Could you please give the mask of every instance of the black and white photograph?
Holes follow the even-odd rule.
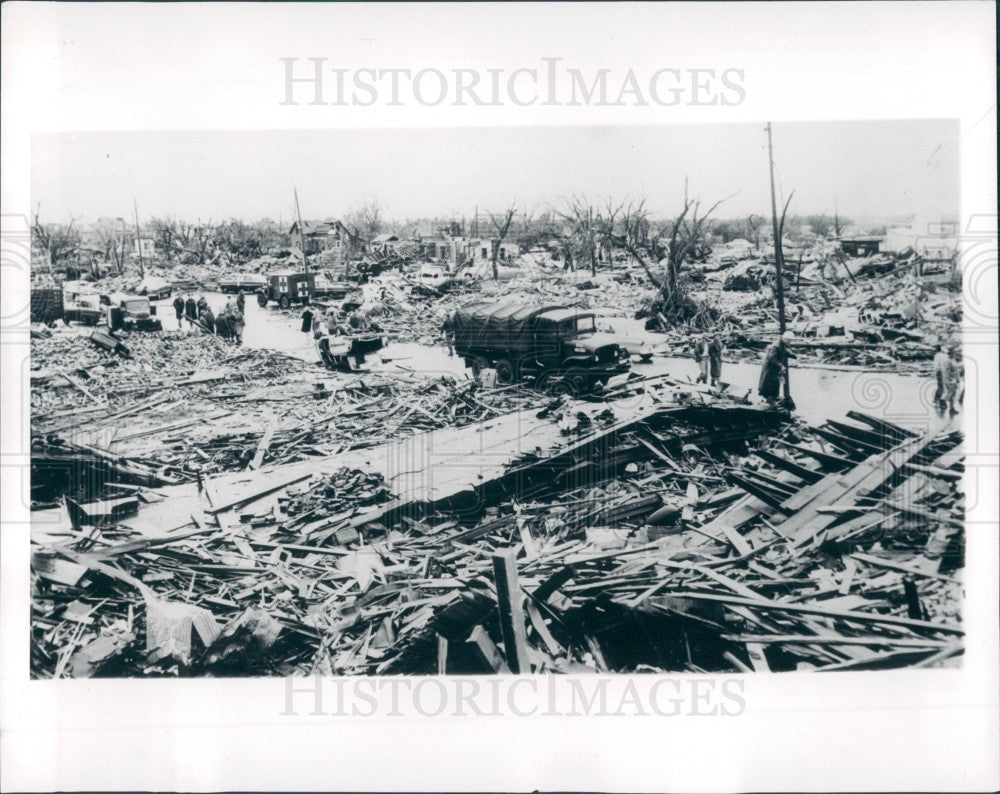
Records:
[[[891,669],[961,665],[964,560],[962,274],[958,267],[958,127],[953,121],[622,128],[62,135],[34,140],[31,317],[32,674],[37,677],[358,674],[757,672]]]
[[[996,788],[997,606],[997,288],[995,38],[982,28],[995,5],[964,3],[802,3],[162,4],[7,4],[5,11],[3,271],[4,476],[1,748],[6,781],[21,789],[743,790]],[[120,774],[91,766],[98,749],[123,758]]]

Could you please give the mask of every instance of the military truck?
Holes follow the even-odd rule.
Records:
[[[308,304],[314,291],[315,281],[315,274],[296,271],[285,270],[268,273],[265,285],[256,294],[258,304],[263,307],[271,301],[277,302],[281,308],[289,308],[293,303]]]
[[[109,296],[109,302],[106,308],[105,316],[107,326],[110,330],[115,331],[120,329],[128,331],[162,331],[162,323],[156,316],[156,306],[151,304],[149,298],[145,296],[130,295],[122,293],[116,293]]]
[[[559,392],[581,394],[607,384],[609,378],[629,372],[630,356],[611,336],[597,332],[594,312],[557,305],[537,306],[523,304],[483,303],[456,310],[450,319],[456,352],[475,373],[486,367],[495,368],[497,382],[503,386],[531,377],[538,386]]]

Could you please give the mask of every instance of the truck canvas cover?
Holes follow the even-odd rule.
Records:
[[[456,342],[460,347],[477,348],[500,348],[515,351],[524,351],[530,348],[533,342],[533,332],[538,316],[561,306],[533,306],[521,304],[487,304],[476,304],[456,310],[454,317]]]

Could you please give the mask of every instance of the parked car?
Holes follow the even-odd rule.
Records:
[[[456,279],[443,267],[435,265],[423,265],[418,273],[417,282],[417,286],[422,289],[436,293],[442,292],[452,285]]]
[[[172,285],[164,279],[153,276],[146,276],[133,291],[137,294],[146,296],[152,301],[165,299],[171,296],[172,292]]]
[[[277,271],[268,274],[264,286],[256,292],[258,305],[265,307],[269,301],[275,301],[283,308],[287,308],[294,303],[306,304],[310,302],[315,279],[315,273],[309,273],[293,271]]]
[[[579,394],[589,391],[597,385],[605,385],[611,377],[629,372],[630,356],[612,337],[597,331],[594,312],[566,307],[495,303],[475,305],[456,310],[452,316],[456,351],[475,372],[484,367],[495,367],[498,384],[509,384],[526,377],[533,377],[540,386]]]
[[[67,325],[71,322],[76,322],[88,325],[98,325],[105,313],[102,307],[101,298],[92,282],[66,281],[63,285],[63,320]]]
[[[316,297],[324,297],[338,304],[341,310],[349,312],[358,309],[364,302],[364,294],[361,288],[356,284],[344,281],[338,281],[327,271],[318,271],[314,277],[312,294]]]
[[[595,318],[595,324],[598,331],[610,335],[631,356],[637,356],[643,361],[649,361],[654,354],[654,350],[657,346],[662,344],[662,337],[658,338],[650,332],[645,330],[645,325],[643,321],[611,314],[603,314],[599,312]]]

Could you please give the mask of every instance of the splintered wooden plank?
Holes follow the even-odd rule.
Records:
[[[522,596],[518,583],[516,559],[517,548],[508,548],[497,552],[492,556],[494,575],[497,590],[501,630],[508,664],[513,673],[530,673],[530,664],[528,654]]]
[[[476,625],[471,633],[468,642],[473,645],[488,667],[497,673],[507,673],[511,672],[499,650],[481,625]]]
[[[439,634],[436,634],[437,646],[437,673],[440,675],[445,675],[447,671],[448,640]]]

